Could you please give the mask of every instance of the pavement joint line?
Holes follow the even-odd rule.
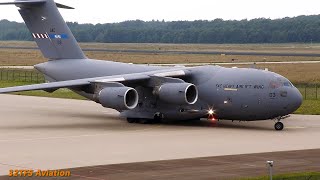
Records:
[[[288,129],[304,129],[308,127],[298,126],[292,126],[290,127],[285,127]]]

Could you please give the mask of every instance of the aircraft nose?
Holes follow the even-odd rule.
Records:
[[[302,104],[303,100],[303,97],[299,90],[296,88],[295,88],[292,94],[291,98],[292,108],[292,112],[296,111]]]

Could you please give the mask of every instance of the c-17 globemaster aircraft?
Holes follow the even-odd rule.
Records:
[[[279,121],[299,108],[302,102],[302,96],[289,80],[278,74],[263,70],[240,68],[225,68],[217,66],[183,67],[164,67],[128,64],[116,62],[88,59],[84,54],[57,8],[74,9],[70,7],[57,3],[52,0],[17,0],[13,2],[0,3],[2,5],[16,5],[28,28],[44,56],[50,60],[48,62],[35,65],[35,69],[43,73],[48,83],[14,87],[0,89],[0,93],[5,93],[36,90],[41,90],[52,92],[60,88],[68,88],[77,93],[108,108],[116,109],[130,123],[147,123],[164,120],[194,120],[202,118],[245,121],[264,120],[276,120],[275,129],[282,130],[284,125]]]

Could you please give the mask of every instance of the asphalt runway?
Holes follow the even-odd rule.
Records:
[[[131,163],[109,165],[86,167],[67,169],[71,172],[72,176],[64,179],[71,180],[125,180],[168,180],[168,179],[183,180],[234,180],[251,177],[264,176],[268,175],[268,167],[266,162],[269,160],[274,160],[273,174],[280,174],[296,172],[320,172],[320,149],[315,149],[311,150],[291,151],[280,152],[264,153],[237,155],[222,156],[172,160]],[[37,177],[33,177],[34,180],[52,180],[52,178]],[[317,177],[307,176],[303,179],[315,180]],[[0,180],[5,180],[10,179],[9,177],[0,177]],[[14,178],[20,180],[24,180],[29,178]]]
[[[130,163],[95,166],[66,169],[62,171],[71,171],[71,176],[66,178],[56,177],[43,177],[33,176],[32,180],[59,180],[63,179],[70,180],[149,180],[166,180],[170,179],[179,180],[232,180],[238,180],[244,178],[263,176],[267,176],[269,168],[266,162],[271,160],[274,162],[273,171],[273,175],[297,172],[320,172],[320,149],[314,149],[310,150],[290,151],[279,152],[263,153],[236,155],[220,156],[171,160]],[[318,179],[317,177],[306,175],[304,179],[314,180]],[[15,177],[14,179],[21,180],[31,179],[31,177]],[[7,176],[0,176],[0,180],[8,180],[13,179]]]
[[[279,133],[273,129],[274,121],[250,122],[220,122],[216,125],[206,121],[162,124],[156,125],[129,124],[124,120],[118,118],[117,112],[102,107],[98,104],[88,101],[57,99],[9,95],[0,95],[0,175],[7,175],[10,169],[60,169],[101,165],[166,160],[219,156],[257,153],[281,151],[316,149],[320,149],[320,116],[305,116],[295,115],[283,121],[287,129]]]

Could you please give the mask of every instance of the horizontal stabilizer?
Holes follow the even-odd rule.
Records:
[[[24,0],[25,1],[20,1],[8,2],[4,2],[0,3],[0,5],[30,5],[41,4],[46,3],[46,0]]]
[[[46,3],[46,0],[20,0],[22,1],[6,2],[1,2],[0,5],[18,5],[16,6],[23,5],[40,5]],[[68,6],[58,3],[56,3],[56,5],[58,8],[69,9],[75,9],[72,7]]]

